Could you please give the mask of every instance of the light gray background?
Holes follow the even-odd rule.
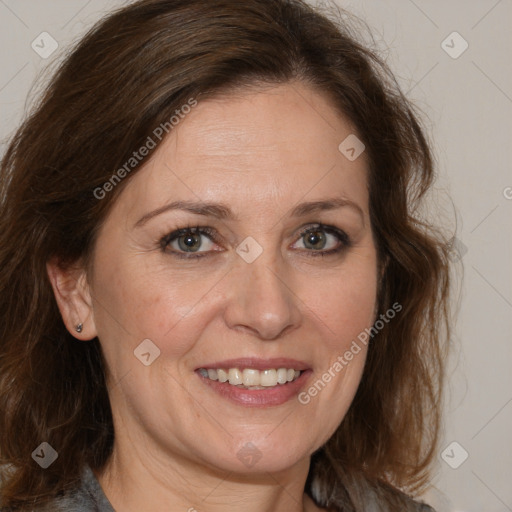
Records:
[[[449,198],[454,201],[458,228],[455,258],[465,270],[461,287],[459,320],[453,338],[455,350],[449,365],[444,438],[438,460],[438,471],[433,487],[424,497],[441,512],[495,512],[512,511],[512,428],[512,346],[510,333],[512,329],[512,229],[512,174],[510,170],[512,138],[512,73],[510,64],[512,0],[337,0],[338,4],[367,21],[402,87],[424,112],[429,135],[434,139],[439,173],[434,199],[445,209],[444,220],[448,223],[454,213]],[[1,73],[0,78],[0,152],[4,152],[6,139],[21,120],[30,88],[36,76],[49,64],[64,55],[66,47],[106,12],[127,2],[99,0],[0,0]],[[42,59],[30,45],[45,30],[60,44],[58,50],[48,59]],[[441,43],[455,30],[470,45],[457,59],[449,57]],[[465,449],[470,456],[455,470],[441,458],[442,451],[454,441],[459,444],[445,451],[445,458],[453,465],[460,461]],[[462,41],[456,37],[446,41],[452,53],[460,49]],[[432,209],[437,217],[439,209]]]

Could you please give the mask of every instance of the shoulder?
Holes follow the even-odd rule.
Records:
[[[78,486],[49,503],[31,508],[31,512],[115,512],[111,505],[104,494],[93,472],[89,467],[85,467],[82,472],[81,480]],[[11,512],[6,509],[0,509],[0,512]]]
[[[417,500],[399,490],[395,490],[396,493],[392,499],[393,505],[389,502],[389,496],[386,500],[378,491],[370,493],[371,497],[368,501],[368,506],[364,511],[371,512],[395,512],[395,510],[399,510],[402,512],[436,512],[431,506],[420,500]]]
[[[436,512],[432,507],[427,504],[423,503],[413,502],[416,504],[418,512]]]
[[[407,503],[407,509],[405,510],[412,512],[436,512],[431,506],[421,501],[417,501],[407,496],[405,499],[406,499]]]
[[[432,507],[427,504],[421,503],[417,504],[418,508],[417,509],[418,512],[436,512]]]
[[[79,488],[71,495],[62,497],[60,505],[65,507],[61,510],[72,512],[115,512],[105,495],[96,477],[90,467],[86,466],[83,470],[81,484]]]
[[[411,512],[436,512],[431,506],[421,501],[417,501],[406,495],[404,500],[407,507],[404,511]]]
[[[102,489],[91,468],[87,466],[83,470],[80,485],[72,491],[65,494],[61,497],[55,500],[51,508],[51,512],[115,512],[111,505],[104,494]],[[33,512],[50,512],[50,508],[45,508]]]
[[[400,508],[389,508],[389,505],[385,505],[376,501],[367,501],[364,508],[365,512],[396,512],[398,509],[401,512],[437,512],[427,504],[421,502],[406,498],[405,503],[402,499],[402,503],[398,507]],[[334,512],[342,512],[346,509],[342,506],[337,507],[335,506],[327,509],[325,509]]]

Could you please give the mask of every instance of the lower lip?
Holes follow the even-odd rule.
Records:
[[[283,404],[299,394],[300,390],[304,387],[307,380],[312,370],[306,370],[294,381],[263,389],[253,390],[240,388],[236,386],[209,379],[197,373],[201,380],[214,391],[225,398],[235,403],[249,407],[258,407],[277,406]]]

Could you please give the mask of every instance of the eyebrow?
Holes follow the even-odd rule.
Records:
[[[226,205],[220,203],[210,202],[182,201],[174,201],[155,210],[146,214],[135,223],[135,228],[143,226],[150,220],[166,212],[176,210],[186,211],[191,213],[208,217],[212,217],[221,220],[239,220],[238,216],[234,215],[230,208]],[[350,200],[343,198],[331,198],[329,199],[316,201],[304,202],[294,207],[290,215],[292,217],[302,217],[312,213],[316,213],[322,211],[328,211],[341,208],[348,207],[357,212],[361,217],[364,225],[364,213],[361,207],[356,203]]]

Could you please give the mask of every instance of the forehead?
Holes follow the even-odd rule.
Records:
[[[149,203],[155,207],[175,199],[184,199],[225,202],[241,213],[254,203],[271,208],[273,203],[293,204],[302,199],[313,200],[326,195],[341,195],[360,202],[365,207],[367,198],[365,154],[351,162],[339,150],[339,144],[354,132],[351,125],[324,96],[300,83],[294,83],[204,100],[185,115],[156,150],[146,165],[133,176],[121,197],[132,212]]]

